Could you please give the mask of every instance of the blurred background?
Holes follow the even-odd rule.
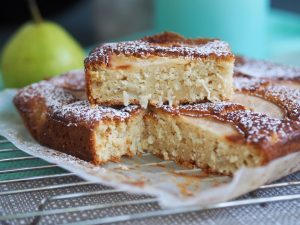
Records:
[[[257,58],[262,58],[286,64],[300,66],[300,0],[294,0],[196,0],[78,0],[62,0],[58,1],[42,0],[36,0],[44,18],[57,22],[70,32],[87,51],[98,43],[109,41],[129,40],[167,30],[178,32],[188,37],[196,37],[200,36],[218,38],[228,41],[235,53]],[[0,51],[15,30],[31,18],[26,1],[22,0],[1,1],[0,28]]]

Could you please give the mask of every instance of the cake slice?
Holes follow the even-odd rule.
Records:
[[[213,39],[187,39],[177,34],[168,32],[134,41],[104,44],[94,49],[85,60],[85,69],[87,85],[87,93],[90,104],[113,105],[118,105],[139,104],[145,109],[149,103],[153,105],[160,105],[167,103],[174,106],[183,103],[192,103],[204,100],[208,100],[216,102],[230,99],[233,93],[232,82],[234,60],[234,56],[225,42]]]
[[[137,154],[141,149],[141,132],[143,129],[143,116],[145,112],[139,106],[133,105],[115,108],[103,106],[99,106],[91,107],[86,99],[85,90],[84,71],[73,71],[58,77],[31,85],[20,90],[14,99],[14,102],[26,126],[34,138],[41,144],[96,164],[100,164],[109,161],[114,161],[119,160],[121,156],[127,155],[131,156]]]
[[[167,106],[155,107],[150,108],[151,112],[146,114],[144,118],[145,128],[143,138],[143,148],[168,160],[174,160],[189,166],[196,166],[225,174],[232,174],[238,169],[244,166],[249,167],[257,167],[270,162],[275,159],[299,150],[300,142],[300,87],[299,83],[300,69],[258,60],[254,60],[238,57],[235,69],[234,79],[235,93],[230,101],[219,103],[202,103],[186,105],[181,105],[176,108]]]
[[[299,150],[300,142],[300,90],[299,79],[300,69],[294,69],[268,63],[239,58],[235,68],[234,81],[235,91],[231,100],[226,102],[206,102],[181,105],[174,107],[168,105],[156,106],[150,106],[146,111],[137,105],[112,107],[106,106],[92,106],[86,101],[84,71],[74,71],[52,79],[34,84],[20,90],[14,99],[15,104],[31,134],[39,143],[96,164],[119,160],[122,155],[134,155],[141,151],[147,151],[169,160],[174,160],[185,165],[206,168],[211,171],[226,174],[232,174],[242,166],[253,167],[261,166],[275,159]]]
[[[244,106],[232,103],[198,103],[200,104],[178,106],[176,109],[168,106],[156,107],[152,107],[152,113],[148,113],[144,118],[145,125],[143,143],[143,148],[150,152],[167,160],[174,160],[181,164],[188,166],[194,166],[208,169],[210,171],[226,174],[232,174],[241,167],[255,167],[263,165],[290,152],[297,151],[300,143],[300,123],[286,119],[270,118],[268,115],[247,110]]]

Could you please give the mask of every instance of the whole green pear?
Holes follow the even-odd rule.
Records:
[[[4,47],[0,60],[1,60],[1,64],[0,64],[5,87],[19,88],[34,82],[57,75],[72,69],[82,68],[83,66],[84,51],[80,46],[62,27],[55,23],[51,22],[43,22],[37,23],[31,22],[22,26],[13,36]]]

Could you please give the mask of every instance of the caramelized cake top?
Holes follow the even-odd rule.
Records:
[[[235,76],[240,76],[260,78],[275,80],[289,80],[300,81],[300,68],[274,63],[262,60],[249,59],[245,57],[236,57],[234,72],[235,72]]]
[[[234,56],[231,52],[227,43],[216,39],[188,39],[183,37],[178,34],[169,32],[165,32],[160,34],[143,38],[135,41],[130,41],[114,43],[109,43],[103,44],[93,50],[85,60],[85,67],[100,65],[109,65],[111,54],[130,56],[141,58],[147,58],[152,56],[167,57],[175,57],[198,58],[209,58],[225,60],[233,60]]]
[[[103,106],[95,106],[91,107],[86,99],[84,73],[82,70],[68,72],[61,76],[30,85],[20,90],[14,99],[15,103],[20,110],[26,110],[38,100],[47,110],[47,114],[51,117],[66,123],[67,124],[78,123],[82,122],[91,125],[102,120],[108,120],[123,121],[129,118],[137,112],[141,110],[140,106],[132,105],[125,107],[114,108]]]
[[[237,57],[234,76],[234,84],[236,91],[245,93],[263,98],[283,108],[286,112],[287,118],[298,121],[300,122],[300,68],[277,64],[269,62],[249,59],[242,57]]]
[[[280,65],[246,59],[244,58],[238,58],[235,69],[234,79],[236,92],[248,95],[256,96],[274,103],[285,111],[283,119],[272,118],[263,113],[259,113],[248,110],[242,105],[228,102],[216,103],[205,102],[189,105],[182,105],[177,108],[173,108],[165,105],[155,109],[175,116],[180,115],[195,117],[201,117],[206,116],[214,118],[220,121],[231,123],[242,134],[244,138],[238,140],[232,139],[236,141],[260,147],[268,160],[270,160],[284,155],[288,153],[298,150],[300,143],[300,85],[298,86],[299,69]],[[86,123],[91,126],[99,121],[108,120],[114,120],[118,121],[125,120],[141,110],[139,106],[133,105],[125,107],[115,108],[100,106],[91,107],[85,99],[85,83],[83,71],[73,71],[58,77],[31,85],[20,90],[14,100],[19,110],[33,110],[32,104],[38,102],[46,107],[49,116],[66,124]],[[161,39],[156,40],[155,36],[153,42],[157,42]],[[294,88],[299,86],[299,90]],[[286,82],[290,82],[288,86]]]
[[[238,132],[244,136],[244,139],[230,139],[236,142],[251,144],[267,150],[267,152],[271,158],[277,154],[280,156],[284,151],[289,152],[291,148],[290,146],[286,144],[288,140],[291,142],[295,139],[295,140],[300,138],[300,122],[287,119],[283,119],[269,118],[266,114],[253,112],[254,111],[247,110],[242,105],[231,103],[205,103],[199,103],[191,105],[182,105],[176,108],[173,108],[166,105],[155,108],[162,113],[168,113],[177,116],[179,115],[193,117],[206,117],[213,118],[221,122],[231,123],[238,131]]]

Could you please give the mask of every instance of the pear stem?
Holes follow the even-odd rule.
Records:
[[[37,4],[35,0],[28,0],[29,7],[32,17],[34,21],[34,22],[39,23],[40,23],[44,20],[43,19],[41,15],[40,11]]]

